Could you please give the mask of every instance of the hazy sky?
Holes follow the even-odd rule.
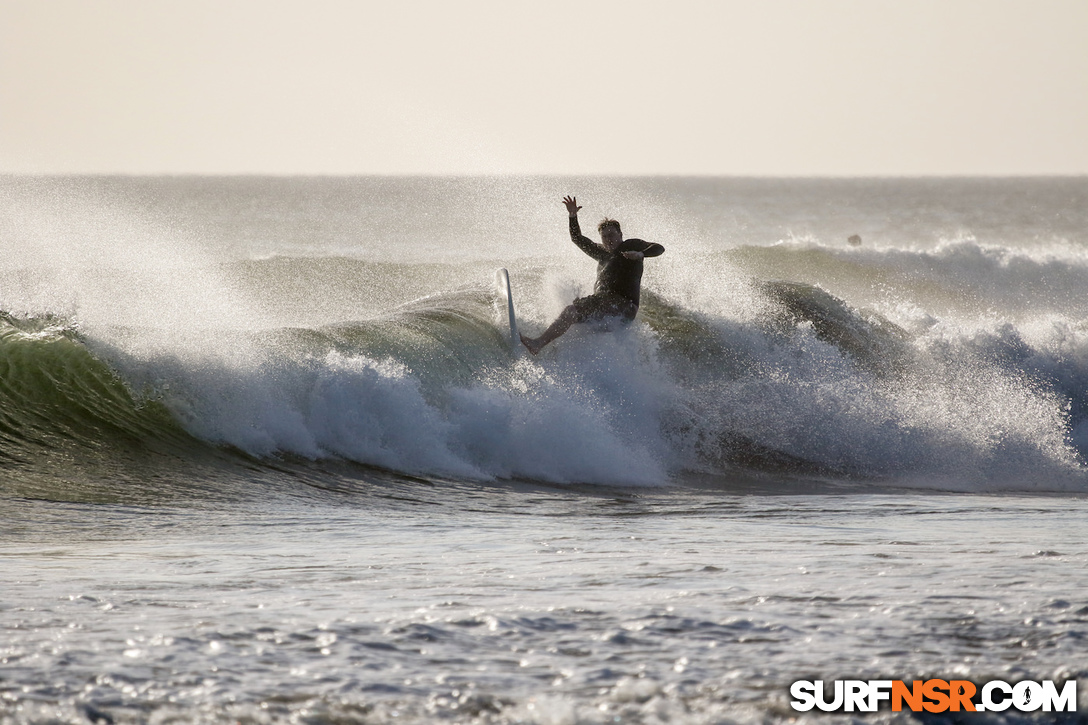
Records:
[[[1088,0],[654,0],[376,2],[340,0],[0,0],[0,172],[94,173],[542,173],[780,175],[1088,174]]]

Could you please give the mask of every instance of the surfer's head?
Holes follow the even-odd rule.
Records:
[[[623,240],[621,227],[619,222],[613,219],[606,218],[598,224],[598,230],[601,235],[602,242],[609,251],[615,250]]]

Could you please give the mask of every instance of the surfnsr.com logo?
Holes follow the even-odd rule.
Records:
[[[1022,712],[1076,712],[1077,682],[1070,679],[1059,689],[1053,681],[1023,681],[1013,684],[997,680],[988,682],[980,687],[968,680],[914,680],[910,685],[902,681],[882,680],[835,680],[829,693],[822,680],[793,682],[790,689],[792,709],[804,712],[817,708],[822,711],[874,712],[886,701],[892,711],[910,710],[914,712],[1005,711],[1011,707]]]

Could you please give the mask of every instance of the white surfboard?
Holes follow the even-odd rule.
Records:
[[[511,350],[514,354],[518,354],[523,347],[520,341],[508,272],[505,268],[499,268],[495,274],[496,287],[500,302],[500,308],[505,308],[505,313],[500,309],[500,318],[500,324],[504,322],[508,323],[509,331],[509,342]]]

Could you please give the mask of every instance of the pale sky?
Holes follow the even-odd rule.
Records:
[[[1088,0],[558,0],[358,1],[340,0],[0,0],[0,173],[425,174],[971,175],[1088,174]]]

